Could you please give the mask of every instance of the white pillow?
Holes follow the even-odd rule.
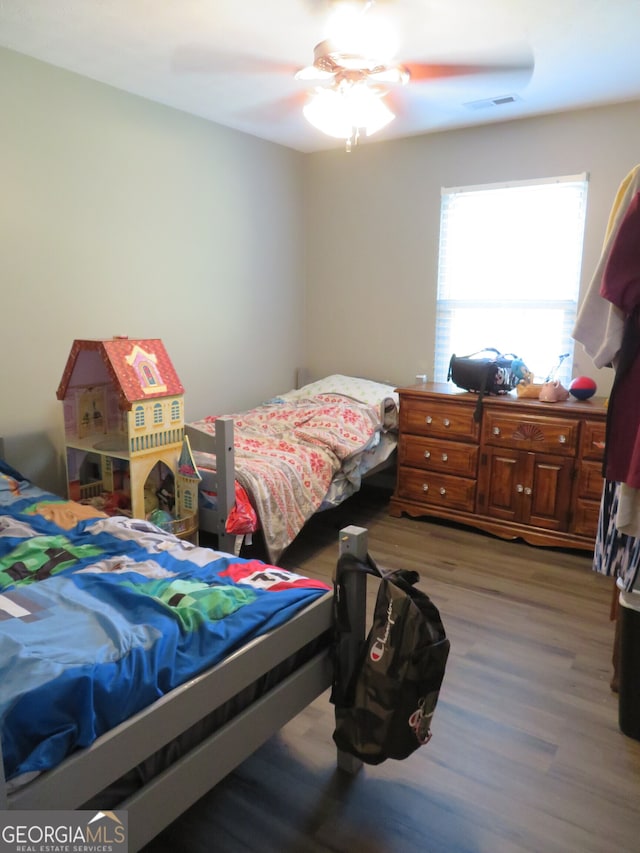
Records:
[[[299,389],[293,390],[281,395],[281,400],[292,401],[321,394],[341,394],[355,399],[366,404],[379,407],[383,426],[388,429],[397,427],[398,417],[399,398],[395,390],[395,386],[366,379],[338,374],[334,374],[306,385]]]

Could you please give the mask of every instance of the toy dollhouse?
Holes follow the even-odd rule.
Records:
[[[125,336],[104,340],[74,340],[56,397],[63,402],[68,488],[70,499],[89,502],[112,514],[127,514],[139,518],[149,518],[181,535],[192,534],[197,528],[199,476],[184,429],[184,390],[161,339],[132,340]]]

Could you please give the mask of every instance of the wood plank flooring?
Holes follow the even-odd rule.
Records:
[[[618,728],[618,698],[610,689],[613,624],[608,620],[612,581],[594,573],[587,554],[531,547],[444,523],[387,516],[387,491],[368,488],[339,508],[315,517],[280,562],[330,580],[336,559],[338,532],[347,523],[368,527],[370,553],[384,566],[418,569],[422,587],[439,607],[452,647],[429,744],[404,761],[366,767],[352,779],[335,769],[332,708],[324,694],[144,849],[149,853],[414,853],[634,853],[640,852],[640,742],[624,736]]]

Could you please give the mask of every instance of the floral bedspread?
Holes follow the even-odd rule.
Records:
[[[259,519],[270,561],[275,562],[283,551],[293,540],[307,521],[320,507],[335,474],[355,455],[376,445],[383,427],[378,407],[362,403],[340,394],[323,394],[311,398],[270,403],[234,416],[234,435],[236,479],[251,497]],[[215,455],[197,452],[193,455],[199,467],[215,470]],[[191,425],[202,430],[215,434],[215,417],[208,417]]]

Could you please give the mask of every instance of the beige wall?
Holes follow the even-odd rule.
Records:
[[[5,435],[8,457],[42,485],[54,489],[62,485],[62,409],[55,395],[73,338],[101,338],[119,334],[162,338],[186,390],[186,415],[189,420],[216,411],[235,411],[294,385],[294,369],[304,358],[299,319],[303,316],[304,237],[301,219],[304,156],[0,49],[0,299],[2,322],[0,341],[0,435]]]
[[[307,365],[315,373],[338,371],[360,373],[401,383],[413,382],[416,373],[433,374],[434,325],[441,188],[588,172],[590,178],[582,279],[583,293],[599,258],[608,216],[620,181],[640,159],[640,103],[635,103],[410,138],[400,141],[365,145],[347,155],[342,151],[323,152],[310,157],[306,169],[308,263],[307,268]],[[609,392],[612,370],[597,371],[581,347],[576,347],[575,375],[593,375],[603,395]],[[512,351],[519,352],[516,328]]]
[[[6,439],[8,457],[43,486],[63,489],[62,414],[55,393],[73,338],[105,338],[115,334],[162,338],[186,389],[186,420],[210,413],[243,409],[293,385],[295,367],[304,363],[314,375],[330,372],[354,373],[401,383],[432,369],[440,194],[441,187],[589,172],[590,184],[582,286],[586,286],[598,258],[610,208],[620,180],[640,160],[640,103],[636,103],[360,146],[348,155],[342,150],[305,155],[212,124],[0,49],[0,181],[0,300],[2,324],[0,339],[0,432]],[[612,371],[594,371],[588,358],[579,352],[576,372],[594,375],[606,394]]]

